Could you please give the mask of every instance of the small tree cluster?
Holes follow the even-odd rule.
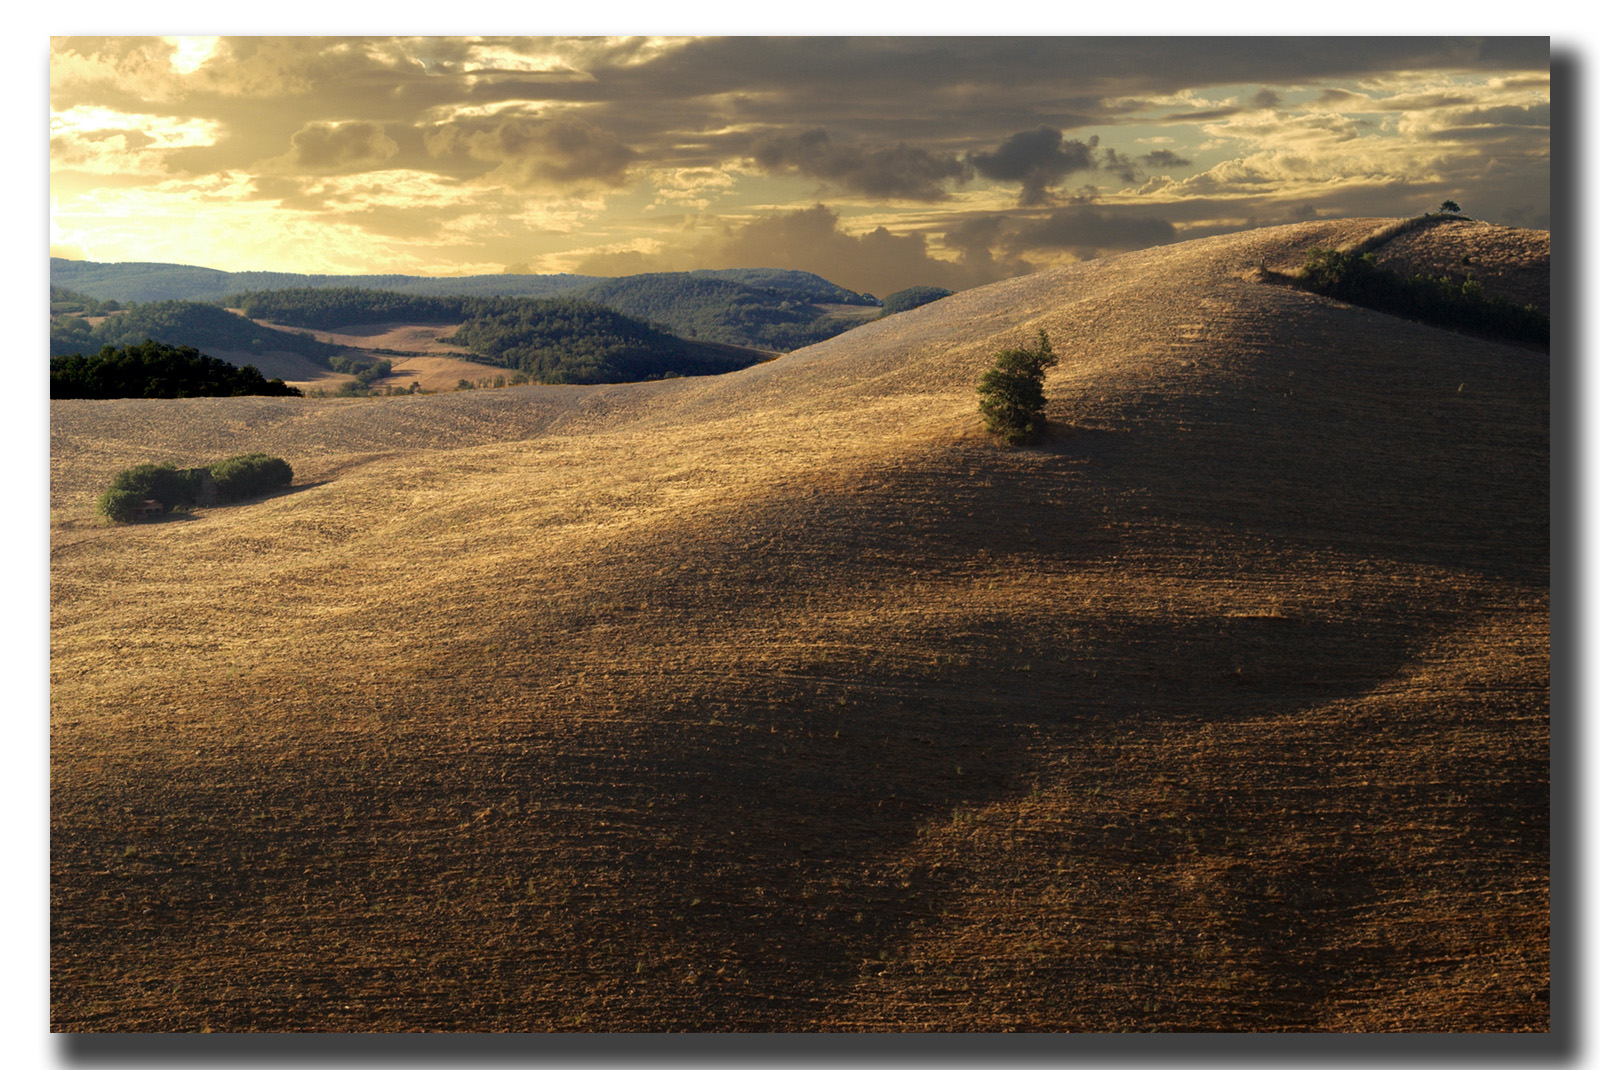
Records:
[[[293,474],[288,462],[258,453],[232,457],[209,467],[180,470],[169,464],[143,464],[124,470],[114,478],[111,485],[97,500],[97,511],[116,523],[129,523],[139,518],[146,501],[159,502],[163,514],[201,500],[206,491],[205,482],[209,476],[219,500],[236,501],[260,495],[291,483]]]
[[[210,467],[210,473],[215,483],[218,498],[225,501],[235,501],[257,496],[291,483],[293,475],[290,465],[282,459],[258,453],[232,457]]]
[[[1043,383],[1045,371],[1058,363],[1045,330],[1039,329],[1037,344],[1030,348],[1001,349],[996,355],[994,363],[983,375],[977,389],[980,399],[979,408],[987,431],[1013,446],[1032,440],[1045,426]]]
[[[112,520],[123,523],[136,519],[145,501],[152,500],[160,503],[163,514],[192,501],[200,494],[197,471],[178,471],[171,465],[142,464],[123,471],[114,478],[110,487],[97,501],[98,510]]]

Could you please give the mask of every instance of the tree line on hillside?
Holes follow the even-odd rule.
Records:
[[[50,310],[52,317],[64,316],[97,317],[120,310],[124,307],[121,302],[113,299],[102,300],[62,287],[50,285]]]
[[[887,316],[910,310],[952,295],[955,291],[946,288],[933,286],[913,286],[898,291],[885,298],[882,303],[882,316]]]
[[[148,341],[119,349],[108,345],[95,355],[75,354],[50,358],[50,395],[52,399],[160,398],[254,396],[301,396],[302,392],[278,379],[267,380],[254,366],[239,367],[205,355],[191,347],[174,347]]]
[[[364,288],[342,287],[338,288],[300,288],[244,292],[230,296],[226,302],[247,317],[295,327],[330,331],[349,326],[394,322],[446,324],[513,307],[518,298],[481,298],[465,296],[427,296]]]
[[[126,347],[151,339],[169,345],[183,345],[209,350],[232,350],[259,354],[272,351],[294,352],[320,363],[344,351],[342,347],[318,341],[309,334],[261,326],[218,305],[189,301],[164,301],[130,306],[92,325],[84,318],[69,315],[52,319],[50,334],[50,354],[56,356],[95,351],[107,346]]]
[[[1506,341],[1549,345],[1549,315],[1535,305],[1519,305],[1487,292],[1480,281],[1470,276],[1458,279],[1449,276],[1403,275],[1379,267],[1372,252],[1320,248],[1310,250],[1297,283],[1308,290],[1353,304],[1443,327]]]

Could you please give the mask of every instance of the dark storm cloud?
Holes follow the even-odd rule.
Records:
[[[1289,84],[1398,69],[1523,70],[1548,67],[1547,38],[1503,39],[1490,51],[1477,39],[1400,38],[860,38],[698,39],[637,64],[596,73],[595,83],[573,83],[557,90],[574,98],[602,99],[637,104],[652,100],[721,97],[732,112],[750,120],[770,118],[774,109],[871,123],[875,116],[948,112],[949,129],[966,131],[966,117],[988,104],[1029,110],[1043,121],[1067,129],[1108,118],[1106,99],[1248,82]],[[1076,111],[1079,119],[1070,123],[1053,115],[1057,111]],[[965,99],[969,105],[958,114],[949,106]]]
[[[1062,131],[1043,126],[1032,130],[1010,135],[992,152],[970,152],[966,161],[976,173],[994,181],[1019,183],[1022,187],[1018,203],[1022,207],[1037,207],[1052,203],[1054,188],[1069,175],[1092,172],[1106,174],[1128,184],[1136,183],[1142,176],[1138,163],[1169,167],[1188,165],[1189,161],[1168,150],[1157,150],[1136,160],[1111,147],[1102,148],[1097,134],[1085,140],[1066,139]]]
[[[1141,162],[1152,168],[1178,168],[1191,166],[1192,161],[1181,156],[1173,151],[1165,149],[1157,149],[1139,158]]]
[[[899,143],[890,148],[874,149],[836,144],[822,128],[814,128],[795,134],[773,134],[756,141],[750,153],[761,168],[771,173],[791,169],[809,177],[821,179],[870,196],[931,202],[949,197],[944,182],[966,180],[971,170],[953,154],[935,154]]]
[[[1134,183],[1139,178],[1140,173],[1133,160],[1119,153],[1113,148],[1105,148],[1102,153],[1098,166],[1101,171],[1120,179],[1125,183]]]
[[[976,152],[969,154],[968,161],[979,174],[992,180],[1019,183],[1022,187],[1019,203],[1024,206],[1042,205],[1048,198],[1048,190],[1070,174],[1096,170],[1095,148],[1099,139],[1092,137],[1088,142],[1064,139],[1062,131],[1042,126],[1033,130],[1010,135],[994,152]]]
[[[1453,117],[1459,125],[1491,124],[1505,126],[1516,126],[1546,129],[1550,126],[1550,105],[1546,102],[1535,106],[1502,106],[1471,109],[1454,113]]]
[[[1217,108],[1175,113],[1169,113],[1161,117],[1161,122],[1174,123],[1192,123],[1212,121],[1233,116],[1239,114],[1243,109],[1236,107]]]

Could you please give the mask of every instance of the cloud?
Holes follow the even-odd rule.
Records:
[[[1014,221],[1000,236],[1002,246],[1013,253],[1030,250],[1066,250],[1083,259],[1099,256],[1109,252],[1143,248],[1170,243],[1177,239],[1177,230],[1169,220],[1145,214],[1086,205],[1077,205],[1056,210],[1043,218]]]
[[[1181,156],[1175,152],[1165,149],[1157,149],[1139,158],[1147,166],[1154,168],[1177,168],[1191,166],[1192,161]]]
[[[287,164],[297,170],[321,172],[370,170],[381,166],[394,157],[400,147],[395,140],[387,136],[380,124],[361,122],[332,123],[318,122],[305,125],[291,137],[291,147],[286,159]]]
[[[520,190],[544,186],[578,186],[595,183],[616,188],[627,183],[630,167],[639,155],[609,132],[576,117],[560,115],[554,117],[511,115],[482,120],[460,119],[431,128],[423,135],[427,151],[433,157],[462,157],[495,165],[485,178]]]
[[[1315,102],[1315,106],[1320,108],[1341,109],[1354,109],[1365,110],[1371,106],[1369,97],[1340,88],[1328,88],[1321,92]]]
[[[975,261],[963,255],[959,260],[947,260],[931,255],[926,237],[920,233],[895,234],[883,225],[859,236],[842,231],[837,211],[820,203],[809,208],[765,215],[737,224],[723,226],[720,231],[695,243],[654,254],[633,250],[595,252],[578,260],[572,270],[582,274],[625,274],[705,268],[780,267],[813,272],[854,290],[882,296],[913,285],[933,285],[959,290],[1005,277],[1003,266],[989,259],[986,247]]]
[[[1242,109],[1235,107],[1222,107],[1177,113],[1171,113],[1161,117],[1161,122],[1178,124],[1207,122],[1230,117],[1239,114]]]
[[[1088,142],[1065,139],[1062,131],[1041,125],[1036,129],[1011,135],[994,152],[976,152],[969,154],[968,161],[980,175],[991,180],[1020,183],[1022,187],[1019,203],[1024,206],[1036,206],[1047,202],[1049,189],[1069,174],[1096,170],[1094,150],[1098,143],[1098,137],[1091,137]]]
[[[965,181],[970,175],[970,168],[952,153],[934,154],[901,142],[890,148],[869,149],[854,145],[838,145],[822,128],[812,128],[796,134],[772,134],[757,140],[750,153],[759,167],[769,172],[790,170],[839,185],[871,197],[925,201],[943,200],[949,196],[944,184],[950,181]]]
[[[564,265],[590,253],[670,261],[673,249],[739,253],[830,250],[878,292],[897,272],[951,287],[1035,261],[1050,264],[1093,246],[1083,217],[1071,245],[1025,245],[1053,234],[1044,223],[1078,183],[1121,184],[1123,204],[1095,202],[1109,220],[1157,212],[1190,235],[1258,219],[1279,222],[1295,206],[1313,204],[1321,214],[1405,214],[1452,196],[1484,219],[1514,208],[1533,220],[1548,215],[1548,38],[1124,38],[998,37],[614,39],[222,37],[208,50],[157,38],[56,38],[51,40],[52,196],[64,218],[92,191],[84,214],[125,246],[91,235],[102,255],[144,259],[178,224],[147,209],[175,204],[185,234],[217,233],[202,249],[227,247],[245,256],[245,236],[288,268],[321,270],[313,260],[369,255],[375,271],[400,258],[448,274],[464,263]],[[166,196],[113,210],[119,196],[174,178],[241,191],[242,203]],[[796,221],[774,228],[798,196],[835,201],[843,217],[808,230]],[[286,212],[306,235],[327,220],[341,245],[281,242],[266,211]],[[405,212],[438,216],[444,226],[405,222]],[[976,222],[1013,196],[1020,209]],[[1133,152],[1108,147],[1124,130]],[[394,236],[419,233],[414,248]]]
[[[946,285],[957,275],[954,265],[929,257],[925,238],[921,234],[895,235],[882,225],[859,237],[840,231],[838,214],[820,203],[808,209],[761,218],[724,233],[710,248],[700,253],[700,259],[715,258],[721,262],[703,264],[708,267],[788,267],[815,272],[853,289],[886,294],[913,284]]]
[[[1002,212],[966,217],[946,231],[943,240],[945,246],[959,251],[961,264],[969,273],[975,284],[1028,274],[1036,270],[1036,265],[1021,256],[1015,248],[1006,248],[1002,242],[1009,224],[1009,218]]]

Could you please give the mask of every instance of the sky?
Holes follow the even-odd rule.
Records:
[[[945,37],[891,38],[52,37],[49,61],[50,254],[74,259],[187,263],[228,270],[445,275],[572,272],[597,275],[730,267],[797,267],[880,297],[911,284],[964,288],[1100,255],[1247,228],[1329,217],[1413,215],[1453,199],[1471,216],[1514,226],[1550,227],[1549,38]]]

